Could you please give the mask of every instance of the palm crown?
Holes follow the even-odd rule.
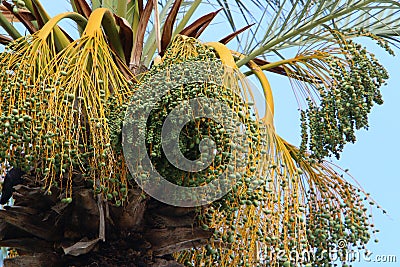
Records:
[[[197,247],[187,246],[156,250],[158,256],[173,253],[176,260],[188,266],[256,266],[263,264],[290,266],[289,255],[292,250],[300,252],[305,249],[318,253],[336,248],[339,240],[345,240],[350,246],[363,247],[369,241],[371,226],[362,191],[345,180],[336,168],[325,161],[326,156],[339,156],[346,142],[355,142],[355,130],[368,127],[368,116],[374,103],[383,104],[379,89],[388,78],[387,72],[374,56],[356,42],[358,37],[369,37],[391,54],[399,39],[399,18],[400,4],[396,1],[285,1],[265,2],[257,1],[143,1],[123,0],[93,1],[71,0],[71,11],[50,17],[38,0],[19,0],[3,2],[0,23],[7,34],[0,35],[0,40],[6,47],[0,55],[1,114],[0,137],[0,159],[5,165],[23,169],[40,185],[43,197],[55,197],[64,205],[69,206],[77,192],[74,188],[80,176],[96,196],[116,208],[130,206],[130,192],[137,187],[132,177],[147,177],[140,160],[132,165],[123,154],[123,139],[132,141],[134,137],[124,135],[123,125],[138,126],[132,108],[140,106],[143,99],[154,100],[157,104],[144,125],[146,149],[156,169],[171,182],[190,187],[206,185],[228,169],[235,181],[230,192],[217,201],[196,210],[195,224],[211,235],[205,235]],[[194,174],[175,169],[168,161],[160,143],[162,124],[178,103],[200,96],[211,97],[228,105],[244,128],[237,136],[211,120],[196,121],[185,126],[179,144],[183,154],[192,159],[208,157],[198,154],[199,140],[211,136],[220,150],[210,168]],[[302,141],[299,148],[289,143],[277,134],[274,127],[274,104],[271,87],[266,76],[267,71],[286,76],[291,80],[298,100],[301,116]],[[172,89],[170,94],[158,100],[146,88],[166,78],[159,73],[180,72],[179,64],[196,64],[200,62],[213,69],[213,79],[220,84],[206,81]],[[216,42],[202,43],[198,38],[211,23],[220,12],[234,32]],[[264,117],[259,116],[253,90],[245,78],[253,75],[263,90],[265,105]],[[74,40],[70,31],[57,26],[60,21],[68,18],[76,23],[79,36]],[[65,254],[89,254],[98,238],[82,251],[73,246],[63,250]],[[193,16],[204,4],[210,4],[215,10],[194,20]],[[240,145],[233,144],[232,139],[240,139],[245,132],[247,145],[240,148],[241,155],[231,152]],[[330,263],[327,256],[309,261],[314,266]],[[24,35],[15,27],[13,21],[20,22],[30,34]],[[33,236],[54,242],[48,235],[33,232]],[[5,212],[1,216],[8,224],[16,225]],[[225,45],[236,42],[239,51],[231,50]],[[272,251],[285,250],[285,256],[280,258]],[[299,50],[294,56],[289,56],[294,46]],[[105,239],[103,228],[98,239]],[[344,253],[348,247],[338,247]],[[232,164],[231,160],[246,162]]]

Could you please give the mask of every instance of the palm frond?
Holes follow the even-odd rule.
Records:
[[[13,41],[13,39],[8,37],[4,35],[0,35],[0,43],[4,45],[6,45],[11,42]]]
[[[31,34],[38,30],[37,29],[31,21],[32,21],[32,14],[26,11],[25,12],[21,12],[17,11],[19,12],[14,12],[14,16],[18,19],[18,21],[22,22],[23,24],[28,30]],[[9,3],[5,1],[6,2],[3,2],[4,7],[9,10],[10,13],[13,13],[13,10],[14,6]]]
[[[134,42],[133,50],[130,63],[130,66],[139,66],[140,64],[141,59],[143,50],[143,44],[145,35],[146,27],[149,21],[149,19],[151,15],[153,7],[153,3],[152,1],[148,1],[144,10],[143,11],[142,15],[140,18],[136,33],[136,38]]]
[[[177,15],[182,2],[182,0],[175,0],[169,13],[166,19],[164,24],[163,31],[161,39],[161,51],[159,51],[160,55],[163,55],[164,52],[167,48],[171,41],[173,37],[173,27],[176,21],[176,17]]]
[[[155,27],[152,27],[146,38],[145,42],[143,46],[143,55],[146,55],[145,58],[142,58],[143,61],[145,66],[149,66],[157,47],[156,38],[156,32]],[[164,22],[168,14],[169,9],[170,9],[174,2],[174,0],[168,0],[162,7],[161,11],[159,15],[160,23]],[[153,22],[149,17],[149,25]],[[143,13],[144,12],[142,12],[141,17]]]
[[[252,24],[248,25],[236,31],[221,39],[219,42],[223,44],[226,44],[243,32],[252,27],[255,24]]]
[[[92,13],[92,9],[91,8],[87,2],[88,1],[82,0],[72,0],[71,3],[72,7],[76,10],[74,11],[82,15],[86,18],[88,19],[89,18],[91,13]]]
[[[119,36],[120,42],[123,48],[124,53],[126,62],[126,64],[129,64],[129,62],[132,52],[134,37],[133,31],[128,21],[125,19],[116,15],[114,15],[115,20],[116,24],[119,28]]]
[[[216,16],[220,11],[221,10],[217,10],[217,11],[212,12],[205,15],[201,17],[192,23],[182,30],[179,34],[184,35],[190,37],[198,38],[205,29],[211,22]]]
[[[23,37],[22,36],[16,28],[11,24],[9,20],[3,13],[4,12],[0,12],[0,24],[5,30],[13,39],[17,39],[21,37]]]
[[[379,36],[391,36],[393,41],[397,41],[400,34],[400,4],[396,1],[375,1],[371,0],[355,1],[351,0],[341,1],[284,1],[276,2],[276,10],[271,8],[264,17],[259,10],[261,19],[255,21],[261,25],[268,25],[264,28],[259,28],[253,38],[248,41],[243,53],[250,55],[246,58],[238,63],[242,65],[257,56],[264,55],[270,53],[274,50],[278,51],[295,46],[299,47],[320,42],[333,42],[335,41],[326,27],[333,28],[337,28],[343,31],[350,31],[356,29],[367,31]]]

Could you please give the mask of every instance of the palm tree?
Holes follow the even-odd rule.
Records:
[[[353,248],[363,248],[375,232],[366,206],[373,200],[358,187],[345,180],[342,170],[326,161],[327,157],[339,155],[346,143],[355,141],[355,130],[368,127],[368,115],[374,103],[382,104],[380,89],[389,76],[377,59],[356,41],[363,37],[372,39],[391,54],[399,41],[400,5],[397,1],[349,0],[334,1],[286,0],[263,3],[259,1],[207,1],[71,0],[71,11],[51,18],[39,0],[1,1],[0,24],[6,33],[0,36],[0,42],[6,46],[0,57],[0,161],[5,169],[24,173],[13,179],[10,171],[2,193],[13,188],[13,205],[0,210],[0,246],[12,248],[4,266],[331,266],[328,252],[345,253]],[[277,135],[274,126],[274,103],[266,72],[272,72],[290,79],[298,100],[301,116],[302,142],[298,148]],[[174,138],[173,129],[163,133],[163,125],[181,104],[204,97],[215,99],[220,104],[193,102],[204,115],[189,122],[178,116],[181,131]],[[214,161],[207,168],[192,172],[176,167],[160,138],[174,141],[183,156],[201,165],[211,157]],[[216,42],[203,43],[198,39],[220,11],[234,32]],[[155,169],[171,184],[190,190],[212,184],[216,186],[210,192],[202,191],[198,199],[159,187],[150,180]],[[263,90],[264,105],[257,105],[256,93],[245,76],[253,76]],[[76,23],[77,29],[62,29],[57,23],[67,18]],[[216,10],[193,21],[194,13],[211,7]],[[293,257],[293,251],[300,255],[305,250],[318,257]],[[201,139],[212,138],[214,146],[211,151]],[[225,45],[236,42],[238,49],[232,50]],[[228,182],[229,190],[223,194],[224,182]],[[204,199],[212,192],[217,200]],[[228,108],[223,112],[214,112],[222,106]],[[14,24],[21,24],[26,29],[20,30]],[[218,117],[206,117],[211,111]],[[74,30],[79,36],[72,38]]]

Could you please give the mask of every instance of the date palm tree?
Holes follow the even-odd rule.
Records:
[[[367,207],[373,200],[362,189],[346,180],[343,171],[325,160],[331,156],[338,156],[347,142],[355,142],[355,130],[368,127],[368,116],[374,103],[382,104],[380,88],[388,78],[386,70],[366,48],[356,42],[361,38],[370,38],[391,54],[398,43],[400,32],[400,5],[397,1],[349,0],[329,1],[295,0],[263,1],[101,0],[71,0],[71,11],[51,17],[39,0],[1,1],[0,24],[5,32],[0,37],[4,49],[0,54],[0,161],[7,175],[3,185],[2,201],[7,201],[6,192],[13,195],[14,203],[0,210],[0,246],[10,248],[4,266],[331,266],[328,252],[336,250],[343,253],[354,248],[364,248],[375,232]],[[206,168],[193,173],[176,167],[163,149],[163,125],[183,102],[202,97],[212,98],[228,107],[229,120],[216,121],[209,117],[197,118],[183,125],[176,141],[182,154],[201,165],[211,157],[213,162]],[[301,144],[297,147],[280,137],[274,127],[274,100],[267,76],[271,72],[290,79],[298,101],[301,118]],[[208,185],[224,174],[230,190],[213,201],[202,202],[198,205],[176,205],[163,201],[165,195],[176,201],[186,197],[171,191],[147,191],[145,187],[150,171],[154,169],[172,184],[192,188]],[[206,29],[230,29],[210,24],[218,15],[233,31],[225,37],[205,43],[198,39]],[[203,138],[212,138],[216,148],[209,154],[205,153]],[[59,21],[71,19],[77,27],[61,28]],[[249,83],[248,76],[262,88],[261,98]],[[317,257],[293,258],[293,251],[300,255],[306,250]],[[143,122],[139,114],[150,106],[151,110]],[[193,19],[196,14],[212,8],[212,12]],[[145,149],[127,149],[127,144],[135,148],[140,142]],[[188,77],[196,77],[195,81],[179,84]],[[167,94],[156,95],[166,87]],[[211,112],[219,108],[210,104]]]

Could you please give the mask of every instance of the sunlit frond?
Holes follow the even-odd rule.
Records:
[[[400,33],[399,23],[400,5],[397,1],[374,1],[370,0],[356,1],[297,1],[293,4],[292,1],[281,1],[276,4],[277,12],[271,10],[272,16],[262,16],[260,21],[256,21],[261,25],[254,34],[254,38],[248,41],[243,53],[250,54],[248,58],[241,61],[238,65],[242,65],[254,57],[270,53],[274,50],[280,50],[295,46],[299,47],[319,42],[335,42],[335,38],[330,33],[326,27],[343,31],[348,31],[356,29],[361,29],[386,38],[391,37],[394,42]]]

